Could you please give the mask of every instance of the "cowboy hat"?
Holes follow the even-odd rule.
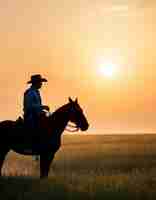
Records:
[[[36,74],[31,76],[31,80],[27,82],[28,84],[32,83],[41,82],[47,82],[47,79],[43,78],[40,74]]]

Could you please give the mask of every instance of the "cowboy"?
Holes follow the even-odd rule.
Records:
[[[39,89],[42,87],[42,83],[45,82],[47,82],[47,79],[43,78],[42,77],[40,74],[36,74],[31,76],[31,80],[26,83],[31,84],[30,88],[27,89],[24,94],[23,108],[24,114],[24,121],[27,127],[32,128],[32,129],[39,128],[39,121],[40,117],[44,115],[45,117],[45,111],[43,110],[49,111],[49,107],[46,105],[42,105],[42,102]]]

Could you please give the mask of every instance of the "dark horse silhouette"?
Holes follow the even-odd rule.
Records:
[[[0,177],[1,175],[2,166],[6,155],[11,150],[24,155],[40,155],[40,178],[48,177],[48,173],[50,168],[50,165],[53,159],[55,154],[58,150],[61,144],[61,135],[65,129],[69,121],[75,123],[76,127],[84,131],[88,130],[89,125],[81,107],[79,106],[77,98],[74,102],[70,97],[69,102],[56,110],[56,111],[47,117],[46,123],[46,127],[32,132],[26,128],[22,124],[22,126],[17,125],[16,121],[6,120],[0,122]]]

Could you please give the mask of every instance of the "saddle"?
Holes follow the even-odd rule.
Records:
[[[41,129],[39,130],[44,129],[48,129],[49,128],[48,123],[48,117],[47,117],[43,114],[41,114],[39,120],[39,127],[35,129]],[[20,115],[15,122],[15,125],[16,127],[21,129],[22,128],[26,129],[30,129],[26,123],[25,122],[24,120]]]

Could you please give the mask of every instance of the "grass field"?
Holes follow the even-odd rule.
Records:
[[[56,199],[92,199],[118,199],[122,200],[137,199],[143,200],[148,199],[156,199],[156,135],[98,135],[73,135],[65,135],[62,139],[62,146],[56,155],[50,171],[49,178],[46,180],[39,180],[39,166],[37,162],[33,161],[31,156],[23,156],[10,152],[7,157],[2,171],[4,176],[0,180],[0,199],[8,199],[10,200],[15,199],[19,200],[34,199],[43,200]]]

